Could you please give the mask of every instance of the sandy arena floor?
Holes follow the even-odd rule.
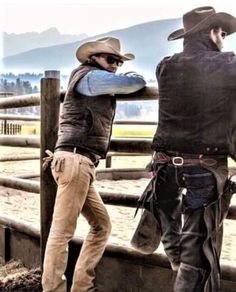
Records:
[[[40,225],[40,201],[39,194],[29,193],[2,187],[0,187],[0,215],[5,217],[14,218],[14,220],[20,221],[39,229]],[[137,225],[141,214],[141,212],[134,218],[135,209],[131,208],[118,207],[114,206],[106,206],[110,215],[113,224],[112,233],[109,240],[110,243],[130,246],[130,240]],[[39,283],[39,275],[37,271],[28,271],[22,267],[20,263],[11,263],[4,265],[0,262],[0,292],[7,291],[23,292],[32,291],[36,292],[41,291],[36,289],[17,287],[15,282],[11,278],[15,276],[20,277],[22,273],[24,278],[29,280],[29,288],[33,280],[36,288]],[[123,193],[137,195],[141,195],[149,180],[147,179],[141,179],[137,180],[130,180],[112,181],[106,180],[100,181],[96,181],[97,191],[104,191],[114,193]],[[221,263],[236,266],[236,220],[225,220],[224,243],[221,258]],[[9,175],[26,173],[30,171],[37,172],[39,168],[39,164],[33,161],[23,162],[8,162],[0,163],[0,172],[4,175]],[[129,160],[126,158],[113,158],[114,167],[123,167],[128,164],[131,167],[144,167],[149,161],[149,157],[130,158]],[[81,216],[78,220],[76,232],[75,236],[84,237],[88,230],[88,224]],[[163,253],[163,248],[161,244],[157,251]],[[6,281],[10,281],[9,288],[4,287]],[[5,154],[11,153],[12,149],[5,151],[7,147],[4,147]],[[234,196],[232,202],[235,206],[236,202],[236,196]],[[99,166],[104,168],[104,162]]]

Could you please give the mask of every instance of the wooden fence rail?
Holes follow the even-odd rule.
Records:
[[[0,155],[0,162],[12,161],[16,161],[31,160],[35,160],[40,158],[39,154],[10,154],[8,155]]]
[[[16,108],[21,107],[35,106],[39,106],[40,104],[40,94],[30,94],[28,95],[18,96],[3,98],[0,99],[0,109]],[[118,101],[141,100],[154,100],[158,99],[158,91],[156,87],[147,87],[143,89],[141,89],[138,93],[134,93],[127,95],[117,95],[116,98]],[[59,93],[59,99],[61,98],[63,99],[65,95],[65,91],[63,91]],[[52,78],[47,78],[50,79],[54,79]]]
[[[40,104],[40,94],[32,94],[34,95],[29,94],[31,95],[16,96],[12,97],[2,98],[0,100],[0,109],[17,108],[22,107],[35,106],[39,106]]]
[[[0,114],[0,120],[6,120],[23,121],[40,121],[40,117],[39,116],[31,115],[23,115],[7,114]]]
[[[16,135],[21,133],[21,126],[20,124],[12,123],[8,123],[5,119],[0,125],[0,134],[9,135]]]

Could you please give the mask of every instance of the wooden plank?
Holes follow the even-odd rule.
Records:
[[[133,153],[137,152],[142,153],[152,153],[151,145],[152,141],[152,138],[114,138],[114,136],[111,140],[110,147],[109,151],[114,152],[120,152]]]
[[[0,162],[15,161],[33,160],[36,160],[40,158],[39,154],[10,154],[6,155],[0,155]]]
[[[0,225],[0,257],[2,257],[5,263],[6,262],[10,260],[10,231],[8,227],[6,226]]]
[[[24,179],[13,177],[0,175],[0,185],[6,187],[24,191],[28,192],[39,193],[40,191],[40,186],[38,182],[32,181],[31,181]]]
[[[40,172],[40,181],[41,185],[40,196],[40,207],[41,213],[40,218],[41,224],[41,266],[43,265],[43,261],[46,244],[51,224],[52,217],[57,187],[52,176],[50,166],[44,171],[42,167],[44,157],[47,156],[45,152],[47,149],[54,153],[54,149],[57,138],[58,128],[59,113],[60,103],[60,80],[56,78],[42,78],[41,81],[41,140],[40,155],[41,159],[40,164],[41,165]]]
[[[40,143],[39,136],[35,135],[29,135],[25,136],[21,135],[3,135],[1,136],[0,137],[0,145],[5,146],[19,147],[36,148],[40,148]]]
[[[31,115],[23,115],[7,114],[0,114],[0,120],[6,120],[23,121],[40,121],[40,117],[39,116]]]
[[[36,106],[40,105],[40,95],[38,94],[31,94],[27,95],[18,96],[2,98],[0,100],[0,109],[15,108],[21,107]]]

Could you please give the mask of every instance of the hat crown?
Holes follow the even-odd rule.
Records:
[[[187,13],[183,15],[183,20],[184,30],[187,31],[191,30],[192,28],[196,26],[205,19],[212,15],[216,13],[215,9],[213,7],[209,6],[203,6],[205,7],[201,7],[194,9]]]
[[[90,57],[94,55],[103,53],[115,55],[119,57],[120,59],[124,61],[132,60],[136,57],[133,54],[129,53],[121,53],[121,45],[120,40],[114,37],[111,37],[107,36],[102,38],[101,38],[94,41],[90,41],[86,42],[79,47],[76,52],[76,56],[78,60],[82,63],[89,59]]]
[[[205,6],[196,8],[187,13],[183,15],[183,28],[177,30],[173,32],[168,36],[168,40],[176,40],[185,37],[207,30],[217,27],[221,27],[229,35],[236,32],[236,18],[228,13],[220,12],[216,13],[215,9],[211,6]]]
[[[103,37],[105,38],[98,39],[97,42],[103,43],[103,44],[112,48],[116,51],[120,52],[121,51],[121,47],[120,42],[117,38],[111,37]]]

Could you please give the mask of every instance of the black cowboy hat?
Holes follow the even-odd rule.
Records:
[[[169,35],[168,40],[176,40],[206,29],[216,27],[221,27],[223,31],[227,32],[227,36],[235,32],[236,32],[236,18],[229,14],[222,12],[217,13],[213,7],[209,6],[202,7],[196,8],[187,13],[183,15],[183,24],[184,28],[175,31]]]

